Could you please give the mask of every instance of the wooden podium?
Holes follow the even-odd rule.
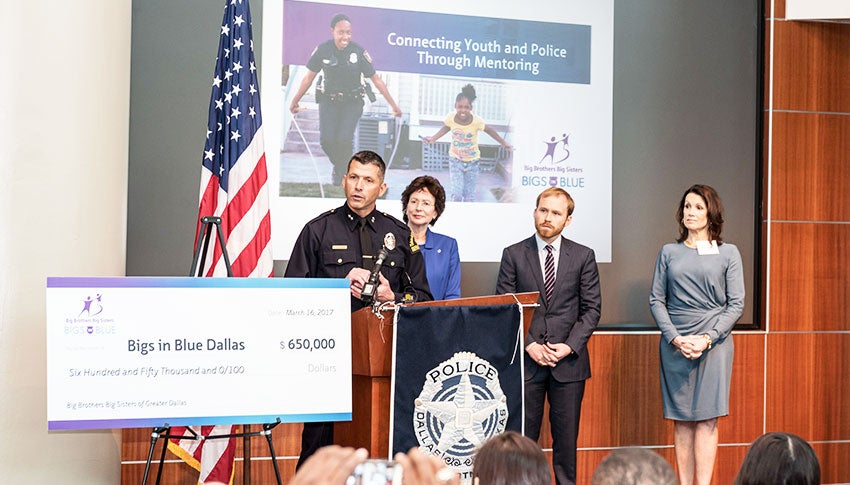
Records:
[[[393,310],[382,312],[383,320],[374,315],[370,306],[352,314],[351,330],[352,346],[352,421],[335,423],[335,443],[369,450],[371,457],[380,458],[389,457],[389,434],[393,330]],[[539,292],[477,297],[417,303],[412,306],[476,306],[501,305],[519,302],[524,305],[523,312],[524,329],[527,334]]]

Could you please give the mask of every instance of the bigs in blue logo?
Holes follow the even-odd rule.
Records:
[[[521,186],[546,187],[575,188],[585,188],[585,178],[583,177],[546,176],[523,176],[521,182]]]

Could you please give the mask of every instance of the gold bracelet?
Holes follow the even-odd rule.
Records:
[[[703,336],[706,340],[707,341],[707,345],[706,350],[707,350],[711,349],[712,345],[712,341],[710,335],[706,333],[707,334],[703,334]]]

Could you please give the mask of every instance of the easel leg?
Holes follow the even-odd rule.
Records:
[[[212,228],[210,223],[205,222],[202,218],[202,224],[198,233],[198,238],[196,244],[189,276],[202,276],[204,262],[205,262]],[[203,259],[200,258],[203,251]],[[202,240],[204,241],[202,246]]]
[[[163,470],[167,447],[168,442],[167,441],[167,437],[170,433],[170,427],[165,427],[167,428],[162,428],[166,437],[166,441],[163,446],[161,452],[159,464],[156,481],[156,485],[159,485],[160,483]]]
[[[268,446],[270,451],[270,455],[274,469],[277,482],[278,485],[282,485],[282,482],[278,464],[277,462],[273,444],[271,429],[281,422],[279,418],[276,423],[267,424],[263,424],[263,433],[267,440]]]
[[[141,484],[146,485],[153,454],[157,440],[163,433],[167,435],[170,428],[168,427],[158,427],[153,430],[151,434],[151,441]],[[156,483],[159,484],[164,460],[165,451],[167,444],[163,446],[162,454],[160,460]]]
[[[250,440],[251,434],[250,425],[243,425],[243,485],[250,485],[251,479],[251,451]]]
[[[220,218],[215,218],[218,220],[214,222],[216,226],[218,237],[220,247],[222,251],[222,256],[225,263],[226,272],[228,277],[233,277],[231,265],[228,254],[226,248],[225,241]]]
[[[152,459],[152,456],[154,449],[158,436],[156,432],[151,433],[151,441],[149,451],[147,458],[141,483],[142,485],[146,485],[150,467]]]

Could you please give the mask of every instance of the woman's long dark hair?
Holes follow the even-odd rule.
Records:
[[[733,485],[820,485],[820,469],[817,457],[811,446],[804,440],[798,436],[789,433],[777,432],[771,432],[760,436],[751,446],[747,453],[743,463]]]
[[[715,189],[707,185],[696,184],[688,188],[682,196],[677,209],[676,215],[679,228],[679,237],[676,241],[681,243],[687,239],[688,235],[688,230],[684,225],[683,221],[684,217],[684,205],[687,195],[692,193],[700,196],[706,202],[708,225],[709,239],[716,241],[718,245],[722,245],[722,239],[721,234],[724,221],[723,216],[723,207],[722,202]]]

